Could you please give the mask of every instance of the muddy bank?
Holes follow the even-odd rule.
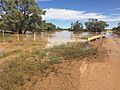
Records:
[[[58,68],[58,72],[57,74],[55,73],[50,74],[50,76],[49,76],[43,80],[39,80],[34,87],[30,87],[27,89],[42,90],[120,90],[120,69],[119,71],[120,65],[120,58],[119,60],[120,54],[120,38],[109,38],[111,39],[98,40],[91,43],[93,45],[99,49],[101,51],[105,50],[107,52],[103,52],[100,57],[93,60],[89,60],[86,58],[85,60],[81,60],[76,62],[68,63],[63,63],[59,65],[55,66]]]
[[[96,55],[92,54],[92,57],[84,56],[87,58],[76,60],[71,61],[73,62],[64,61],[60,63],[56,64],[55,63],[55,68],[53,68],[51,66],[52,71],[54,69],[54,72],[51,72],[47,74],[42,74],[46,76],[44,77],[40,77],[35,75],[27,81],[28,82],[24,84],[24,89],[27,90],[120,90],[120,69],[119,71],[120,65],[120,58],[119,60],[120,54],[120,38],[116,37],[112,37],[114,38],[109,38],[99,39],[90,43],[91,45],[99,51],[99,54],[98,51]],[[36,72],[37,69],[35,64],[29,63],[31,64],[29,64],[31,68],[31,65],[33,65]],[[17,90],[21,90],[18,86],[17,89]],[[68,48],[71,50],[74,50],[72,49]],[[26,63],[25,66],[27,66],[28,67]],[[46,68],[47,68],[46,66],[45,70],[46,72]],[[25,70],[21,70],[19,71],[23,71]],[[54,49],[55,51],[57,50],[55,49]],[[36,63],[37,65],[39,64],[37,63]],[[17,67],[18,69],[17,65],[15,68]],[[57,51],[59,50],[58,48]],[[78,49],[77,51],[79,51]],[[23,90],[23,88],[21,89]],[[74,53],[75,55],[75,52]],[[39,57],[40,59],[40,56]],[[36,73],[37,75],[37,72]]]
[[[38,80],[38,81],[34,86],[34,87],[29,86],[28,90],[33,90],[31,89],[38,90],[85,90],[80,88],[83,88],[81,87],[81,83],[83,83],[84,85],[85,79],[83,81],[83,77],[88,77],[86,73],[86,72],[90,71],[88,72],[94,71],[93,66],[95,64],[102,63],[100,64],[104,63],[103,59],[107,56],[106,51],[103,52],[104,48],[100,47],[101,46],[99,45],[104,43],[102,42],[106,40],[105,39],[103,40],[98,40],[91,43],[91,45],[92,45],[96,48],[98,48],[99,46],[99,51],[102,52],[98,54],[100,55],[95,57],[89,58],[84,58],[84,60],[80,60],[72,62],[68,62],[62,63],[58,65],[56,65],[57,71],[58,72],[52,73],[48,76],[49,77],[42,79],[44,80]],[[86,84],[85,85],[86,87]]]

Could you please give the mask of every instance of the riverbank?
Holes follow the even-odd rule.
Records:
[[[120,32],[113,32],[116,34],[120,35]]]
[[[97,59],[97,61],[101,61],[102,58],[102,62],[82,62],[72,63],[70,67],[62,65],[66,68],[64,70],[63,68],[63,73],[65,72],[69,72],[70,74],[61,74],[57,76],[59,77],[52,76],[52,79],[51,77],[46,80],[45,79],[43,83],[42,81],[42,87],[40,82],[39,84],[38,82],[37,90],[57,90],[55,89],[59,90],[63,89],[64,90],[119,90],[120,88],[120,72],[119,67],[120,69],[120,63],[119,59],[120,55],[120,38],[114,38],[104,40],[103,42],[102,40],[102,45],[100,40],[93,42],[92,44],[99,48],[99,50],[105,50],[107,52],[105,56],[101,56],[101,58]],[[44,84],[47,83],[47,85]],[[57,81],[57,85],[56,83]],[[51,84],[48,84],[49,83]]]
[[[91,43],[92,46],[93,44],[93,47],[98,48],[99,52],[99,55],[95,56],[96,57],[92,56],[92,58],[89,58],[87,57],[83,59],[76,61],[64,63],[62,63],[56,66],[58,68],[58,72],[60,73],[54,74],[56,73],[52,73],[49,75],[50,76],[46,78],[42,81],[39,80],[35,86],[34,85],[35,90],[98,90],[98,89],[88,89],[92,87],[90,87],[87,89],[82,89],[82,85],[86,86],[86,84],[84,82],[87,80],[85,79],[85,80],[81,77],[85,77],[86,78],[90,76],[89,75],[88,73],[86,74],[87,71],[91,72],[93,70],[89,71],[92,67],[92,65],[97,64],[95,63],[100,63],[100,64],[104,63],[104,60],[107,55],[107,51],[105,50],[106,49],[100,46],[104,44],[102,43],[105,42],[105,39],[100,39],[102,40],[98,40]],[[31,88],[30,86],[29,90]],[[100,88],[99,90],[102,90]],[[91,83],[92,85],[92,80]]]
[[[88,70],[86,72],[80,79],[79,89],[77,90],[119,90],[120,88],[120,70],[119,72],[120,64],[120,58],[119,60],[120,54],[120,38],[114,38],[116,37],[110,39],[106,39],[101,46],[102,47],[106,50],[107,50],[107,56],[103,59],[104,63],[95,63],[90,65]]]
[[[41,82],[42,81],[37,82],[37,83],[34,88],[37,90],[73,90],[119,90],[120,88],[120,70],[119,72],[120,64],[119,58],[120,56],[120,50],[119,52],[120,46],[120,38],[112,38],[110,39],[106,39],[102,41],[98,40],[94,42],[91,43],[91,44],[103,51],[104,50],[106,51],[106,55],[105,52],[104,52],[102,56],[91,61],[91,59],[89,60],[80,61],[76,62],[69,63],[65,63],[58,66],[56,67],[59,68],[60,73],[56,75],[56,74],[53,73],[48,77]]]
[[[40,81],[34,86],[35,90],[119,90],[120,88],[120,69],[119,71],[120,65],[120,58],[119,60],[120,54],[120,38],[115,38],[115,37],[113,38],[101,40],[98,40],[91,43],[93,45],[99,49],[101,51],[105,51],[101,57],[94,59],[87,60],[75,62],[62,64],[57,66],[59,69],[59,71],[60,73],[56,75],[56,74],[53,73],[48,77],[42,81]]]

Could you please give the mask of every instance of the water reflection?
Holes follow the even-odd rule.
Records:
[[[23,35],[19,37],[19,40],[27,40],[25,41],[29,40],[33,40],[31,41],[35,40],[38,41],[42,39],[48,41],[47,45],[46,46],[46,47],[50,47],[54,45],[67,44],[65,43],[72,42],[83,42],[87,41],[87,38],[95,35],[101,34],[102,33],[98,33],[94,32],[96,33],[86,32],[79,32],[65,31],[52,31],[50,32],[43,32],[40,34],[38,34],[34,36],[33,34],[29,34]],[[103,34],[106,33],[106,37],[112,37],[113,36],[112,33],[109,32],[105,33],[107,32],[102,32]],[[16,35],[13,35],[17,40],[18,36]],[[6,42],[3,40],[2,40],[2,41]],[[11,41],[10,39],[9,41]]]
[[[54,45],[67,44],[65,43],[72,42],[85,42],[87,39],[87,37],[91,36],[96,35],[96,33],[82,32],[77,32],[65,31],[61,31],[59,32],[54,32],[50,33],[52,32],[48,33],[44,32],[41,34],[41,37],[46,38],[46,39],[48,42],[47,46],[45,47],[50,47]],[[86,40],[85,38],[86,37]]]
[[[105,36],[108,38],[112,38],[114,36],[112,34],[114,33],[110,32],[106,32]]]

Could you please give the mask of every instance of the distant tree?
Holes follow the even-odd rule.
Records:
[[[77,21],[75,23],[71,23],[71,30],[74,31],[78,31],[83,30],[83,24],[81,22]]]
[[[46,23],[47,29],[47,31],[55,30],[56,28],[56,26],[54,24],[50,23]]]
[[[112,30],[115,31],[117,30],[117,27],[113,27]]]
[[[49,31],[56,30],[56,25],[55,25],[51,23],[49,23],[45,21],[43,21],[41,25],[41,30],[45,31]]]
[[[58,27],[57,26],[57,30],[62,30],[62,28]]]
[[[120,26],[120,23],[118,23],[118,26]]]
[[[97,32],[100,32],[105,29],[105,28],[109,26],[105,21],[97,21],[95,24],[95,28]]]
[[[85,22],[86,29],[91,31],[95,31],[94,23],[92,22]]]
[[[118,23],[117,31],[120,32],[120,23]]]
[[[40,29],[42,19],[41,15],[44,15],[45,13],[45,12],[41,10],[35,1],[36,0],[0,0],[0,15],[1,19],[0,22],[0,26],[3,26],[0,28],[7,30],[9,30],[17,32],[20,34],[24,33],[22,32],[26,33],[27,29],[28,30],[35,32],[35,31]]]
[[[109,26],[105,21],[99,21],[96,19],[91,19],[87,22],[85,22],[86,29],[90,31],[99,32],[100,32],[105,29],[105,28]]]
[[[118,23],[118,26],[113,28],[112,30],[118,32],[120,32],[120,23]]]

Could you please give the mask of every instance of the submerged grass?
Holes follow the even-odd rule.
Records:
[[[81,60],[82,58],[89,57],[87,58],[92,57],[97,54],[97,50],[89,45],[85,43],[70,43],[66,45],[54,46],[53,48],[43,49],[35,49],[31,52],[24,52],[20,53],[22,51],[16,51],[11,53],[18,53],[20,54],[14,58],[13,57],[11,61],[9,57],[9,59],[8,61],[4,63],[3,67],[1,67],[0,76],[0,90],[21,90],[25,89],[26,82],[33,82],[32,76],[33,77],[38,77],[42,79],[42,78],[47,76],[52,72],[56,72],[56,68],[55,68],[54,64],[58,64],[64,61]],[[9,53],[2,56],[0,57],[7,57],[10,53]],[[38,81],[38,78],[37,79]]]
[[[49,49],[48,52],[49,52],[49,56],[51,56],[51,54],[55,56],[63,58],[63,60],[74,60],[86,57],[92,56],[96,54],[97,50],[94,48],[93,48],[86,43],[73,43],[71,44],[66,45],[56,46],[54,47]]]

